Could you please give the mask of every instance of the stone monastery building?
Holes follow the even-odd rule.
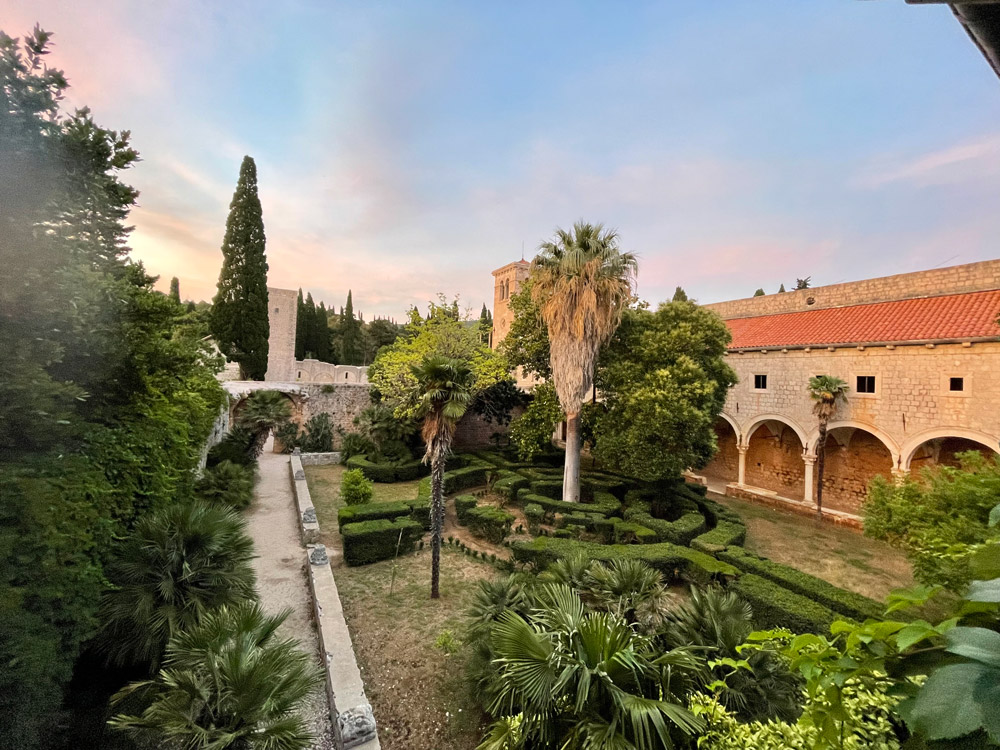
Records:
[[[823,490],[824,511],[842,522],[855,523],[870,480],[877,475],[891,477],[934,464],[955,464],[955,453],[967,450],[996,451],[1000,448],[1000,327],[1000,260],[996,260],[705,305],[724,319],[733,335],[727,359],[738,375],[716,429],[720,451],[699,474],[715,490],[748,499],[805,510],[814,509],[817,428],[806,386],[813,375],[833,375],[849,383],[849,395],[830,425]],[[495,270],[494,346],[510,328],[509,298],[527,275],[528,263],[519,262]]]

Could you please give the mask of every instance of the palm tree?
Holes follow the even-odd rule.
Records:
[[[633,748],[640,750],[673,746],[671,732],[689,734],[699,731],[704,724],[679,703],[691,674],[701,669],[701,661],[685,648],[662,653],[651,639],[635,632],[623,618],[611,612],[587,612],[576,591],[562,584],[540,584],[537,605],[526,617],[508,609],[502,613],[493,627],[491,639],[499,686],[490,713],[503,717],[493,725],[478,750],[497,750],[513,748]]]
[[[250,561],[254,557],[252,541],[247,534],[244,520],[231,509],[210,503],[194,502],[173,505],[140,520],[108,568],[108,578],[112,586],[102,600],[100,614],[102,625],[97,644],[113,664],[145,664],[154,670],[158,665],[169,640],[181,630],[193,627],[208,613],[219,606],[235,604],[255,594],[255,577]]]
[[[815,401],[813,410],[818,420],[818,427],[819,435],[816,448],[817,452],[817,481],[816,494],[817,518],[822,520],[822,497],[825,460],[825,448],[828,434],[827,430],[829,422],[836,413],[840,404],[845,402],[849,388],[846,382],[833,376],[822,375],[810,378],[808,389],[810,397]]]
[[[198,748],[232,748],[236,750],[292,750],[309,748],[314,740],[297,710],[303,700],[321,685],[322,673],[310,656],[298,648],[296,640],[278,638],[275,633],[290,611],[273,616],[266,615],[258,603],[249,601],[233,607],[224,606],[206,615],[197,627],[178,633],[168,644],[163,668],[154,679],[130,685],[113,698],[113,703],[120,704],[135,691],[150,691],[152,700],[139,716],[118,714],[109,722],[113,727],[127,731],[137,739],[153,741],[157,747]]]
[[[450,452],[457,424],[465,413],[473,398],[472,390],[475,376],[467,362],[437,355],[429,355],[417,366],[410,368],[417,381],[420,392],[419,414],[423,417],[422,434],[426,447],[423,461],[431,465],[431,549],[432,553],[431,598],[439,598],[440,557],[441,539],[444,521],[443,477],[446,459]]]
[[[578,221],[570,232],[558,228],[553,241],[543,243],[531,266],[532,296],[548,329],[552,378],[566,421],[566,452],[562,500],[576,502],[580,500],[580,455],[581,447],[580,416],[582,405],[591,392],[596,361],[600,349],[611,337],[620,323],[622,314],[632,297],[638,262],[633,254],[620,252],[617,232],[603,227]]]
[[[277,391],[263,390],[258,390],[247,399],[237,418],[237,425],[249,431],[253,435],[247,451],[249,455],[254,461],[262,454],[264,445],[271,430],[291,419],[291,411],[288,400],[283,394]]]

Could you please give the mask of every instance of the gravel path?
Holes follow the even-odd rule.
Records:
[[[304,549],[300,540],[287,456],[271,453],[273,439],[269,439],[258,462],[259,477],[255,490],[254,502],[248,513],[248,524],[258,557],[254,561],[258,590],[262,604],[268,612],[278,612],[287,608],[293,610],[281,628],[282,634],[296,639],[320,661],[319,644],[311,615],[312,604],[306,577]],[[321,687],[307,703],[303,712],[317,741],[312,746],[317,750],[334,748],[332,727],[325,692]]]

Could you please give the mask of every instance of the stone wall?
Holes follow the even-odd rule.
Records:
[[[796,291],[792,291],[704,305],[726,319],[801,311],[919,297],[996,289],[1000,288],[1000,259],[832,285]]]
[[[768,423],[757,430],[751,439],[747,450],[745,483],[774,491],[783,496],[790,497],[802,497],[805,489],[802,454],[803,446],[795,432],[779,423]]]
[[[268,287],[269,324],[270,330],[268,344],[268,364],[265,380],[278,382],[294,380],[296,323],[297,317],[297,291]]]
[[[494,448],[495,444],[491,437],[498,432],[504,437],[503,443],[506,443],[506,436],[509,431],[509,425],[500,425],[488,422],[481,416],[469,411],[458,424],[454,440],[454,447],[459,450],[464,450],[468,451]],[[519,407],[512,411],[512,418],[518,416],[523,412],[523,408]]]
[[[306,359],[295,362],[295,370],[292,378],[298,382],[331,383],[368,383],[367,366],[336,365],[313,359]]]

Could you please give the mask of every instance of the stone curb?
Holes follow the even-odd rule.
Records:
[[[302,466],[338,464],[341,462],[341,452],[333,451],[335,452],[326,452],[304,453],[300,455]]]
[[[341,749],[380,750],[375,721],[370,704],[365,694],[363,683],[334,577],[323,545],[317,545],[307,550],[306,559],[321,650],[325,657],[326,686],[334,729],[336,746]]]
[[[306,479],[300,455],[296,453],[290,457],[289,465],[292,477],[301,537],[303,545],[318,543],[320,529]]]

